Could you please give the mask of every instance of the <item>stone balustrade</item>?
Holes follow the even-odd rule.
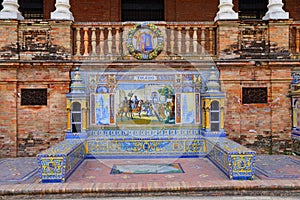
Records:
[[[241,23],[234,28],[227,29],[222,29],[223,25],[219,25],[213,22],[158,22],[154,24],[160,29],[163,34],[164,41],[163,50],[155,60],[178,60],[182,59],[201,60],[208,58],[231,59],[278,59],[285,58],[298,59],[300,52],[300,23],[297,21],[283,21],[271,23],[259,22],[254,22]],[[9,40],[0,42],[0,55],[2,59],[9,60],[19,59],[26,60],[124,60],[135,60],[130,54],[126,46],[127,32],[138,23],[105,22],[75,23],[62,22],[30,21],[25,20],[17,22],[3,22],[0,32],[6,34],[13,32],[18,34],[10,34]],[[230,41],[224,40],[229,37],[221,38],[225,34],[231,34]],[[281,35],[282,41],[275,40]]]
[[[131,59],[128,51],[126,47],[126,39],[128,30],[132,28],[137,23],[76,23],[73,25],[74,35],[74,54],[76,59],[90,59],[94,60],[103,59]],[[159,22],[154,24],[163,32],[164,40],[164,48],[162,54],[156,59],[168,59],[172,58],[176,59],[180,59],[184,56],[185,58],[200,59],[207,57],[216,56],[216,27],[211,23],[202,22],[202,23],[193,22],[189,23],[171,23]]]

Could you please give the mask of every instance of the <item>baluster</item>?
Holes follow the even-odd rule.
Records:
[[[166,56],[167,54],[167,45],[168,41],[167,34],[167,26],[164,26],[163,29],[163,34],[164,42],[162,54]]]
[[[122,50],[123,56],[127,56],[129,53],[129,52],[126,45],[126,36],[128,31],[125,29],[123,29],[123,31],[121,35],[122,41]]]
[[[198,27],[194,27],[193,30],[193,53],[197,54],[197,47],[198,41],[197,43],[198,38],[197,33]]]
[[[175,35],[174,28],[175,27],[170,27],[171,31],[170,34],[170,50],[173,55],[174,53],[174,49],[175,41],[175,37],[174,33]]]
[[[181,54],[182,52],[182,46],[181,48],[182,44],[182,40],[181,42],[182,38],[182,28],[180,27],[178,27],[177,31],[178,29],[178,54]]]
[[[78,26],[76,29],[76,56],[80,56],[81,54],[80,55],[81,40],[80,29]]]
[[[187,27],[185,28],[186,32],[185,37],[186,53],[189,53],[190,51],[190,40],[189,29],[191,28]]]
[[[300,34],[299,36],[300,27],[296,27],[296,53],[299,53],[299,49],[300,49],[299,45],[300,41]]]
[[[201,54],[203,55],[205,52],[205,27],[202,27],[201,30],[201,44],[200,42],[201,46]]]
[[[98,55],[96,53],[96,28],[94,27],[92,27],[91,31],[92,29],[92,39],[91,37],[92,41],[92,54],[90,55],[94,56]]]
[[[112,29],[110,26],[108,29],[108,54],[111,55],[112,53]]]
[[[84,27],[84,56],[89,56],[88,49],[88,38],[89,40],[88,36],[88,32],[89,28],[88,27]]]
[[[214,40],[213,39],[213,28],[209,28],[209,51],[210,55],[213,55],[214,54],[213,49]]]
[[[115,41],[116,49],[116,54],[119,55],[120,55],[120,35],[119,31],[120,33],[120,28],[118,27],[116,27]]]
[[[100,41],[100,54],[99,52],[100,56],[100,57],[104,55],[104,28],[102,27],[100,27],[100,39],[99,37]]]

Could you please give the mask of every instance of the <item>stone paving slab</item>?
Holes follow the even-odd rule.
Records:
[[[255,196],[259,195],[268,196],[295,196],[300,200],[300,179],[296,178],[285,178],[269,179],[264,176],[258,177],[251,181],[236,181],[230,180],[214,165],[207,159],[203,158],[199,159],[195,158],[175,158],[173,159],[125,159],[85,160],[71,176],[66,183],[50,183],[44,184],[38,183],[37,177],[30,183],[15,184],[7,183],[0,184],[0,199],[40,199],[70,198],[72,199],[85,198],[143,196],[143,197],[152,196],[205,196],[226,196],[230,195],[239,196],[244,195]],[[146,163],[171,163],[173,162],[180,163],[185,173],[179,174],[110,174],[111,169],[114,164],[119,164]],[[7,173],[0,170],[0,178]],[[23,167],[22,162],[18,166]],[[299,173],[294,170],[293,173]]]
[[[9,184],[18,183],[31,183],[35,182],[38,178],[37,174],[38,168],[37,159],[34,157],[21,157],[19,158],[8,158],[0,159],[0,184]]]
[[[300,177],[300,159],[294,156],[276,155],[259,155],[257,156],[256,165],[256,170],[255,175],[261,179],[299,179]]]

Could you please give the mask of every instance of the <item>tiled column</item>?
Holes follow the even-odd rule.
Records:
[[[265,20],[270,20],[289,19],[289,13],[284,11],[282,7],[283,7],[284,4],[283,4],[282,0],[269,0],[268,8],[268,12],[266,14],[262,19]]]
[[[234,12],[232,8],[233,8],[232,0],[220,0],[219,7],[218,5],[219,10],[214,20],[214,21],[221,20],[234,20],[238,19],[238,13]]]
[[[58,20],[74,20],[74,18],[71,12],[70,11],[70,5],[69,0],[56,0],[56,5],[55,3],[56,10],[53,12],[51,12],[51,19]]]
[[[24,18],[21,14],[18,9],[19,7],[18,0],[4,0],[2,4],[3,5],[3,9],[0,12],[0,19],[12,19],[23,20]]]

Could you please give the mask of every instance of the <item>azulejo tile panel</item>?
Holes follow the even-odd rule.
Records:
[[[200,135],[199,129],[161,129],[163,130],[155,129],[126,129],[124,130],[98,130],[90,131],[89,136],[86,142],[87,154],[91,156],[106,156],[110,155],[127,156],[151,156],[168,155],[170,156],[175,155],[192,156],[205,154],[206,150],[205,141]]]
[[[241,180],[248,180],[254,178],[254,165],[256,158],[256,153],[238,144],[226,138],[206,138],[208,152],[208,156],[210,160],[226,174],[230,179]]]
[[[37,155],[38,161],[40,178],[42,182],[64,182],[76,167],[84,160],[85,156],[84,141],[78,140],[65,140],[46,150]]]
[[[95,139],[89,140],[89,138],[86,142],[87,150],[87,154],[91,156],[106,156],[110,155],[119,156],[153,156],[166,155],[170,156],[174,155],[191,156],[199,156],[205,154],[205,143],[204,139],[157,139],[135,139],[113,140],[115,139],[107,140]]]
[[[238,154],[230,155],[229,158],[229,162],[231,167],[230,170],[230,179],[232,176],[232,179],[253,179],[254,177],[254,167],[253,165],[256,158],[254,154],[250,152],[247,154]]]
[[[294,154],[299,155],[300,155],[300,133],[292,133],[292,150]]]
[[[66,165],[66,161],[64,157],[56,157],[53,156],[49,157],[43,157],[39,158],[39,164],[40,168],[39,171],[40,177],[42,181],[43,182],[59,180],[64,180],[65,176],[65,171],[64,169]]]
[[[168,138],[166,137],[176,138],[174,137],[181,138],[187,137],[192,138],[199,137],[200,135],[200,130],[198,129],[132,129],[114,130],[108,129],[110,130],[90,130],[89,133],[89,138],[91,139],[92,137],[97,138],[97,137],[106,138],[122,139],[125,138]]]

